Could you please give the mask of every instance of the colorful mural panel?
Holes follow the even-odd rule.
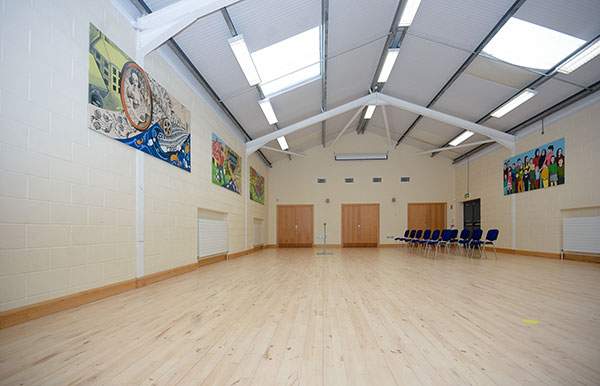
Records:
[[[212,182],[216,184],[239,194],[241,194],[241,180],[242,160],[239,155],[225,144],[216,134],[212,133]]]
[[[263,176],[257,171],[254,168],[250,167],[250,199],[254,201],[264,205],[265,193],[265,180]]]
[[[99,30],[90,23],[88,110],[88,125],[90,129],[110,137],[187,171],[191,171],[190,111],[179,102]]]
[[[564,184],[565,180],[565,148],[564,137],[547,144],[507,159],[504,162],[503,177],[504,195],[519,193],[541,189]]]

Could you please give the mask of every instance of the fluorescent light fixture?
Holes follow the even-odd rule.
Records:
[[[553,67],[585,43],[585,41],[563,33],[512,17],[506,23],[483,49],[483,53],[514,65],[536,69],[547,70]]]
[[[278,137],[277,140],[282,151],[283,150],[287,150],[289,147],[286,140],[284,136],[280,136],[282,137]]]
[[[388,160],[388,153],[365,153],[363,154],[335,154],[333,158],[337,161],[351,161],[372,160]]]
[[[364,119],[371,119],[374,113],[376,106],[377,105],[369,105],[366,110],[366,111],[364,115]]]
[[[269,124],[272,125],[278,122],[277,118],[271,104],[269,99],[263,99],[259,101],[259,104]]]
[[[600,39],[587,48],[578,53],[573,57],[565,63],[560,66],[557,71],[564,74],[569,74],[589,61],[600,54]]]
[[[456,146],[463,142],[467,139],[471,137],[474,133],[470,131],[466,130],[458,136],[451,141],[450,140],[449,145],[454,146]]]
[[[519,94],[491,113],[491,117],[500,118],[517,107],[525,102],[537,94],[537,91],[530,89],[526,89]]]
[[[379,76],[378,81],[380,83],[387,82],[399,53],[399,48],[394,48],[388,50],[385,61]]]
[[[316,26],[306,31],[251,53],[252,58],[262,82],[261,87],[264,94],[268,96],[287,90],[317,78],[321,75],[320,56],[320,27]]]
[[[258,73],[251,56],[246,45],[243,35],[240,34],[227,40],[250,86],[258,85],[261,81]]]
[[[411,25],[414,18],[419,7],[421,0],[409,0],[405,7],[399,21],[398,27],[407,27]]]

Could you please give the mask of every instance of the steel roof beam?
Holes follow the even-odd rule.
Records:
[[[438,92],[434,97],[427,105],[428,108],[432,107],[462,74],[466,69],[477,57],[481,53],[485,47],[510,18],[514,15],[519,8],[524,4],[526,0],[517,0],[509,9],[469,56],[461,66]],[[401,142],[417,125],[421,120],[423,116],[419,115],[398,140],[395,146],[397,147]]]
[[[327,72],[328,50],[328,36],[329,28],[328,30],[329,14],[329,0],[321,0],[321,48],[320,46],[321,61],[321,112],[327,111]],[[326,147],[326,121],[321,121],[321,138],[322,146]]]
[[[392,23],[387,36],[386,41],[378,62],[370,87],[369,92],[382,92],[386,83],[378,83],[378,79],[382,69],[389,49],[392,48],[398,48],[403,40],[408,27],[397,27],[404,8],[408,1],[406,0],[400,0],[396,9]],[[357,134],[364,134],[369,120],[364,119],[364,115],[361,115],[360,119],[357,125]],[[399,30],[403,33],[398,34]]]

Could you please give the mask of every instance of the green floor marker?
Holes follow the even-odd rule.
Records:
[[[525,323],[529,324],[533,324],[535,325],[539,324],[539,321],[528,319],[523,319],[522,321]]]

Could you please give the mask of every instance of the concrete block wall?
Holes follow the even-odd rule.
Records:
[[[87,129],[88,56],[89,22],[95,24],[131,57],[135,57],[136,35],[129,22],[106,0],[50,0],[38,1],[4,0],[0,9],[0,311],[14,308],[129,279],[135,278],[135,195],[136,155],[134,149]],[[210,178],[210,133],[214,131],[242,156],[243,144],[238,136],[231,131],[156,52],[146,57],[145,69],[162,84],[192,112],[192,173],[188,173],[145,154],[145,274],[196,262],[196,219],[198,207],[230,212],[230,252],[245,250],[245,190],[241,196],[212,184]]]

